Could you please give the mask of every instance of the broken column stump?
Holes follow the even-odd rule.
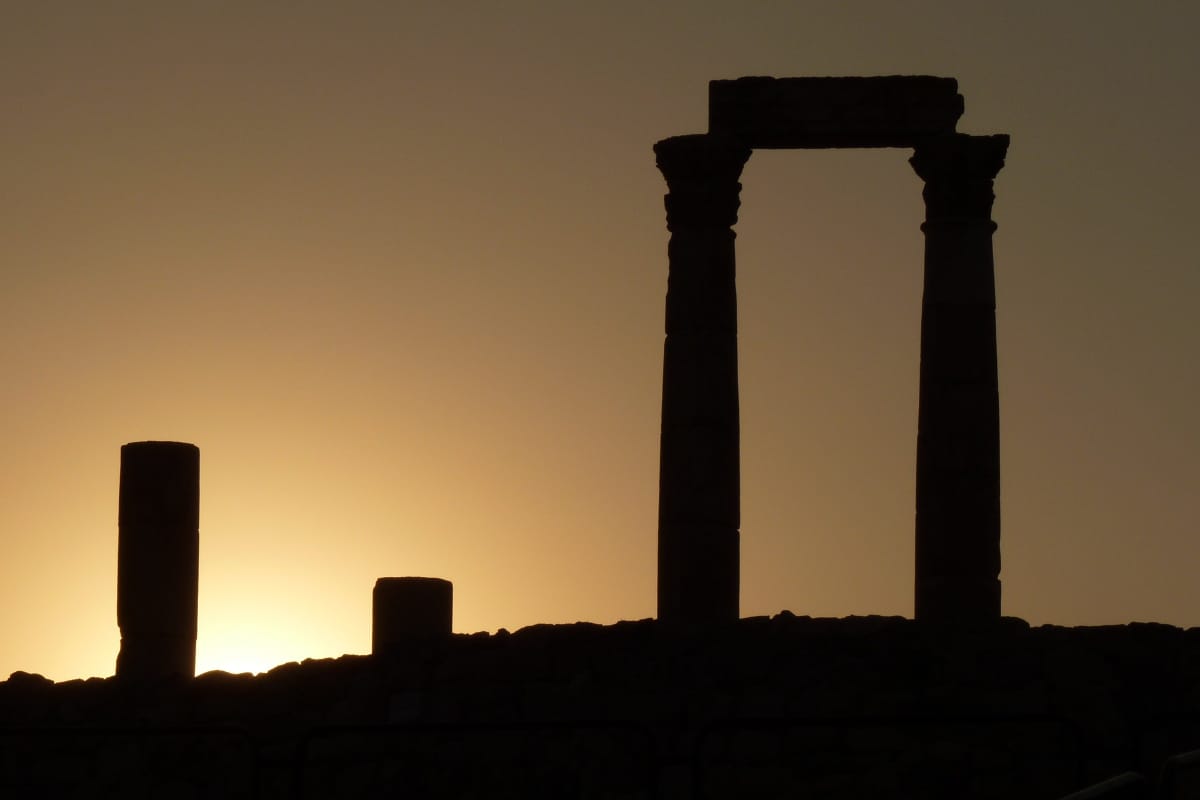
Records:
[[[386,577],[377,579],[373,592],[372,653],[376,655],[391,653],[413,641],[430,641],[450,636],[452,629],[452,582],[443,579],[420,577]]]
[[[121,449],[119,503],[118,584],[117,615],[122,639],[116,665],[116,677],[141,680],[194,676],[197,627],[199,480],[199,449],[189,443],[149,441],[126,444]]]

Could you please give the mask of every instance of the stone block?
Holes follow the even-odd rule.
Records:
[[[375,655],[394,653],[402,650],[407,645],[448,637],[452,630],[452,582],[443,579],[418,577],[386,577],[377,580],[373,592],[372,651]]]
[[[729,137],[751,148],[911,147],[923,138],[953,132],[965,106],[954,79],[928,76],[882,76],[874,77],[801,77],[797,78],[745,77],[734,80],[714,80],[709,83],[709,133]]]

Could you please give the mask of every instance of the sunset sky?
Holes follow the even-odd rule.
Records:
[[[958,130],[1013,136],[994,207],[1001,401],[1003,611],[1037,624],[1092,625],[1144,620],[1200,626],[1200,342],[1197,225],[1200,176],[1200,4],[1189,2],[395,2],[107,2],[6,2],[0,15],[0,365],[0,680],[19,668],[59,680],[112,674],[119,641],[115,614],[119,446],[146,438],[194,442],[201,450],[201,554],[197,669],[262,670],[284,661],[370,652],[370,591],[377,576],[423,575],[454,581],[456,632],[513,629],[538,622],[613,621],[654,616],[658,445],[667,236],[654,141],[707,129],[707,81],[744,76],[927,74],[956,77],[967,106]],[[914,483],[923,202],[905,150],[755,152],[744,172],[738,240],[742,423],[742,614],[912,614]]]

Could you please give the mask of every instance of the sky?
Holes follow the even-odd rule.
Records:
[[[1194,505],[1200,473],[1199,263],[1194,239],[1200,154],[1200,6],[1190,2],[438,2],[10,1],[0,9],[0,366],[0,678],[21,669],[59,680],[112,674],[120,637],[115,618],[119,446],[149,438],[194,442],[202,451],[198,670],[260,671],[286,661],[370,652],[370,591],[378,576],[428,575],[454,581],[454,630],[465,633],[581,620],[606,623],[655,615],[657,477],[667,233],[653,142],[707,129],[707,81],[745,76],[932,74],[957,78],[967,106],[959,131],[1012,135],[994,206],[1002,445],[1002,611],[1035,624],[1098,625],[1140,620],[1200,626],[1200,547]],[[743,171],[738,246],[742,428],[742,614],[912,615],[914,488],[923,206],[907,150],[756,151]]]

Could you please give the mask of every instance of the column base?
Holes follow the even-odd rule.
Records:
[[[195,660],[196,642],[194,638],[142,636],[138,637],[122,637],[116,664],[116,678],[140,681],[180,678],[192,678],[195,674]]]
[[[987,624],[998,620],[1001,615],[1001,583],[998,579],[966,580],[959,578],[936,578],[920,577],[917,582],[915,616],[918,621],[960,625]]]
[[[683,523],[671,524],[660,524],[659,543],[658,616],[662,622],[684,624],[703,624],[733,622],[739,618],[740,568],[740,534],[736,528],[722,528]]]

